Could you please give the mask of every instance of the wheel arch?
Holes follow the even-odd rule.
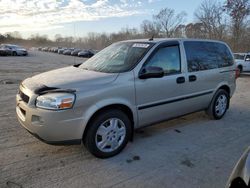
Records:
[[[131,121],[132,130],[134,130],[136,120],[134,119],[136,118],[134,112],[133,114],[133,110],[127,105],[118,103],[113,103],[115,104],[111,104],[103,106],[95,111],[91,116],[87,122],[85,129],[84,128],[82,139],[85,139],[86,137],[86,135],[90,126],[91,122],[97,116],[104,111],[106,111],[110,109],[116,109],[120,110],[126,114]],[[130,140],[133,140],[133,132],[135,131],[132,131],[132,134]]]
[[[216,90],[222,89],[228,92],[228,93],[230,97],[231,90],[230,92],[230,87],[227,85],[225,84],[221,86]]]
[[[237,69],[238,67],[240,71],[243,71],[243,65],[242,64],[238,64],[237,67]]]

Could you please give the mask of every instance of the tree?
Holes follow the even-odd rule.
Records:
[[[191,38],[206,38],[205,36],[204,27],[202,23],[190,23],[186,25],[185,30],[186,37]]]
[[[147,37],[159,37],[160,31],[160,25],[148,20],[144,20],[141,25],[141,30],[144,36]]]
[[[153,20],[154,18],[155,23],[160,29],[162,35],[168,37],[174,37],[174,34],[177,28],[182,24],[183,24],[184,20],[186,16],[186,13],[184,12],[178,13],[180,14],[175,15],[175,11],[173,9],[165,8],[161,10],[157,15],[153,15]]]
[[[55,38],[55,42],[57,42],[58,43],[63,41],[63,39],[61,35],[62,34],[57,34],[53,37]]]
[[[234,48],[236,48],[240,46],[240,41],[242,38],[242,34],[244,34],[244,30],[246,30],[247,24],[248,23],[247,19],[250,14],[250,4],[249,0],[226,0],[225,7],[224,5],[224,10],[228,13],[231,18],[232,22],[232,26],[233,44]]]
[[[205,38],[214,39],[219,39],[221,40],[225,34],[226,30],[226,26],[224,17],[223,13],[224,14],[222,7],[217,1],[213,0],[204,0],[201,4],[198,9],[195,13],[195,16],[200,24],[201,23],[204,28],[203,32],[205,32]]]

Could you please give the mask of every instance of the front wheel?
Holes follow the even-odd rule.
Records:
[[[108,110],[98,114],[90,123],[89,128],[84,139],[84,144],[89,151],[95,156],[99,158],[106,158],[111,157],[121,152],[128,142],[130,138],[132,131],[131,126],[131,122],[128,117],[125,113],[117,109]]]
[[[209,107],[206,112],[212,119],[216,119],[217,120],[222,118],[226,112],[229,106],[230,97],[229,96],[228,92],[222,89],[219,89],[215,94]]]

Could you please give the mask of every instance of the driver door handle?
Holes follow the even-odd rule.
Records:
[[[177,84],[180,84],[185,82],[185,77],[178,77],[176,80]]]

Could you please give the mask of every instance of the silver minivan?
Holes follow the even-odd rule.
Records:
[[[147,39],[143,40],[133,40],[114,43],[80,65],[76,65],[55,70],[40,74],[26,79],[21,83],[19,91],[16,97],[16,110],[18,119],[24,128],[41,140],[49,144],[78,144],[83,143],[90,152],[97,157],[102,158],[110,157],[119,153],[133,137],[133,130],[138,128],[197,111],[205,110],[209,116],[216,120],[222,118],[229,106],[229,101],[235,90],[236,74],[234,59],[231,51],[225,43],[219,41],[184,39]]]

